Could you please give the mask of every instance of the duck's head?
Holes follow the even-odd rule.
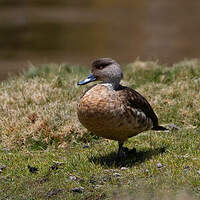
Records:
[[[90,82],[95,81],[101,81],[104,83],[110,83],[115,88],[117,88],[123,75],[122,71],[119,64],[114,60],[110,58],[101,58],[92,62],[92,67],[91,72],[87,78],[82,81],[79,82],[78,85],[84,85]]]

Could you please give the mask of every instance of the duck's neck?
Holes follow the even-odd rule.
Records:
[[[103,82],[102,84],[114,90],[117,90],[119,86],[120,82],[120,79],[118,80],[115,79],[114,81]]]

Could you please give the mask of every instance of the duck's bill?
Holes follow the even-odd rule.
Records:
[[[85,79],[79,82],[78,81],[78,85],[84,85],[90,82],[92,82],[96,80],[96,78],[94,77],[92,73],[90,73],[88,77]]]

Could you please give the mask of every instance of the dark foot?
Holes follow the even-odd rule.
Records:
[[[122,147],[122,151],[126,153],[130,152],[128,151],[130,150],[126,147]]]
[[[121,151],[117,153],[117,157],[116,158],[117,160],[121,160],[127,157],[127,156],[126,152],[122,151]]]
[[[136,152],[136,149],[134,148],[130,150],[126,147],[123,147],[123,142],[118,142],[119,146],[118,152],[117,155],[117,160],[122,160],[127,158],[127,156],[134,154],[135,156]]]
[[[126,154],[123,147],[123,142],[119,141],[118,144],[119,146],[116,160],[121,160],[126,157]]]
[[[121,161],[125,159],[130,156],[131,156],[131,157],[136,155],[136,148],[130,149],[129,149],[126,147],[122,147],[120,151],[118,151],[116,158],[117,161]]]
[[[117,160],[121,160],[126,159],[129,153],[129,149],[126,147],[121,147],[117,154]]]

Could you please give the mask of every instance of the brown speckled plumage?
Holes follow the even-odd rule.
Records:
[[[152,108],[145,98],[138,93],[134,90],[130,88],[122,86],[119,83],[122,76],[121,68],[115,61],[111,59],[103,58],[93,62],[92,67],[92,72],[94,76],[97,80],[102,80],[103,82],[92,87],[87,91],[84,94],[80,99],[78,106],[78,117],[81,123],[89,130],[95,134],[103,137],[108,139],[117,140],[119,143],[119,155],[121,151],[120,145],[122,147],[123,142],[129,138],[154,127],[159,127],[164,130],[164,127],[158,126],[158,121],[157,117]],[[157,130],[160,128],[154,128]]]

